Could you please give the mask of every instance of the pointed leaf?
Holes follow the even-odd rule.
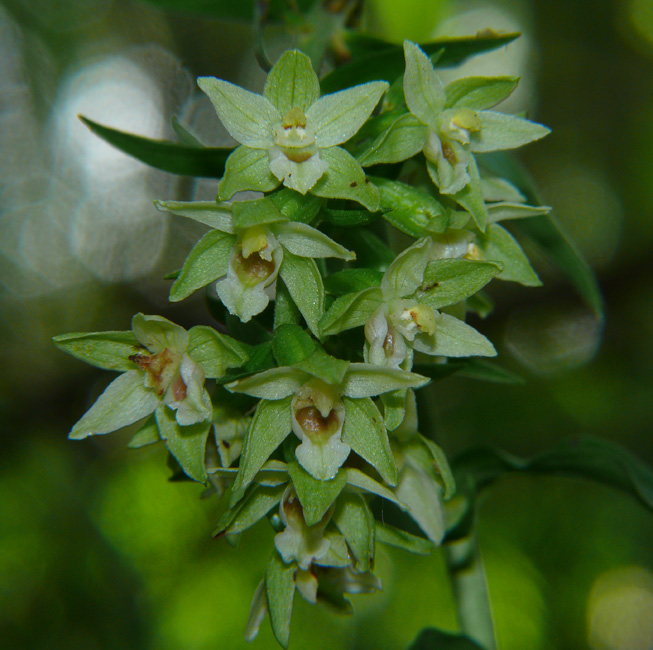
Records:
[[[227,235],[217,230],[212,230],[205,234],[189,253],[177,278],[171,288],[169,301],[174,302],[181,301],[199,289],[224,276],[228,270],[231,252],[237,241],[235,235]]]
[[[488,205],[488,209],[489,223],[494,223],[505,220],[512,220],[544,215],[548,214],[552,209],[547,206],[531,206],[520,203],[501,202]]]
[[[355,259],[355,254],[351,252],[315,228],[301,223],[280,223],[275,225],[274,232],[285,249],[297,256],[315,258],[324,258],[328,257],[337,258],[349,261]]]
[[[320,156],[328,165],[327,170],[312,188],[312,193],[320,197],[329,198],[349,199],[358,202],[371,211],[376,211],[379,207],[379,194],[377,189],[367,178],[362,168],[353,156],[340,147],[335,146],[330,148],[320,150]]]
[[[394,368],[383,368],[364,363],[351,363],[342,386],[342,394],[349,397],[358,398],[369,397],[400,389],[418,388],[429,382],[428,378],[406,371]]]
[[[434,548],[434,544],[428,540],[411,534],[407,532],[389,525],[384,525],[377,521],[375,524],[375,535],[376,541],[420,555],[429,555]]]
[[[282,116],[296,106],[306,112],[312,104],[318,100],[320,93],[319,80],[314,71],[309,57],[297,50],[292,50],[284,53],[271,69],[266,81],[263,94],[277,109]]]
[[[121,375],[110,384],[86,413],[75,425],[68,436],[72,439],[82,439],[92,435],[105,434],[134,423],[146,417],[154,412],[160,401],[155,392],[151,389],[145,387],[143,373],[139,370],[131,370]]]
[[[248,496],[235,508],[226,512],[213,534],[215,536],[238,534],[248,529],[268,514],[270,510],[279,504],[286,489],[286,483],[275,486],[256,486]]]
[[[53,337],[53,341],[57,348],[91,365],[108,370],[127,371],[136,369],[134,364],[128,357],[143,351],[142,347],[131,331],[113,331],[107,332],[69,333]]]
[[[157,200],[153,203],[158,210],[167,212],[194,220],[209,226],[214,229],[226,233],[234,233],[233,226],[231,206],[227,204],[214,201],[200,202],[161,201]]]
[[[297,569],[296,564],[285,564],[276,551],[272,557],[266,569],[265,582],[271,624],[275,638],[283,648],[288,648],[294,593],[295,589],[294,576]]]
[[[392,491],[378,482],[367,474],[358,469],[345,467],[341,469],[347,474],[347,484],[352,487],[383,498],[397,505],[402,510],[406,510],[406,506],[400,502]]]
[[[406,103],[411,113],[420,119],[423,123],[435,128],[437,118],[444,107],[446,96],[444,86],[434,69],[430,58],[415,44],[409,41],[404,41],[404,50],[406,65],[403,84]]]
[[[168,449],[179,463],[187,476],[198,482],[206,483],[207,479],[205,464],[206,444],[211,424],[209,420],[188,426],[180,426],[175,419],[175,411],[163,405],[156,410],[156,419],[160,434]]]
[[[435,335],[430,336],[423,334],[416,336],[413,345],[415,350],[421,352],[432,355],[450,357],[473,356],[496,356],[496,350],[490,341],[479,332],[461,320],[445,313],[436,315]]]
[[[151,139],[139,136],[101,125],[80,115],[80,118],[91,131],[105,141],[126,154],[150,166],[163,171],[184,176],[219,178],[223,176],[227,158],[233,149],[229,148],[200,148],[178,144],[168,141]]]
[[[397,480],[397,468],[389,445],[387,433],[382,417],[374,403],[370,398],[354,399],[343,397],[346,412],[342,435],[342,440],[347,444],[361,457],[375,467],[383,479],[390,485],[395,485]]]
[[[314,335],[319,337],[320,332],[318,324],[324,312],[325,293],[321,275],[313,259],[296,256],[286,250],[283,259],[279,272],[294,302],[302,314],[309,328]]]
[[[413,294],[423,283],[424,273],[431,256],[431,241],[429,237],[419,240],[399,254],[388,268],[383,277],[381,285],[385,300],[408,297]]]
[[[266,400],[261,401],[256,410],[254,417],[243,442],[239,471],[233,486],[232,504],[236,502],[244,490],[271,455],[291,431],[291,396],[281,400],[270,401]]]
[[[282,279],[278,277],[276,283],[274,321],[274,326],[273,328],[275,332],[281,327],[285,325],[300,325],[302,319],[301,314],[292,299],[285,284]]]

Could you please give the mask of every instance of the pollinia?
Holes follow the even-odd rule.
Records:
[[[197,80],[229,133],[241,144],[228,155],[215,202],[156,201],[157,209],[209,227],[174,277],[169,299],[177,303],[204,287],[217,327],[198,325],[187,330],[160,316],[137,314],[127,331],[65,334],[54,338],[57,347],[95,366],[120,373],[73,428],[69,437],[80,439],[140,423],[130,447],[164,443],[181,475],[209,486],[219,496],[222,514],[214,534],[234,539],[265,518],[276,532],[269,565],[254,596],[245,635],[252,640],[267,613],[278,643],[287,647],[295,591],[311,603],[324,602],[347,614],[352,609],[346,594],[374,592],[382,587],[373,567],[377,544],[389,544],[417,553],[429,553],[457,522],[449,501],[457,489],[445,455],[419,423],[416,393],[453,368],[486,367],[471,358],[496,356],[491,341],[464,320],[469,311],[486,316],[492,307],[482,288],[495,279],[535,286],[540,282],[519,244],[501,222],[546,214],[549,208],[529,205],[517,186],[485,168],[481,154],[520,147],[545,136],[550,130],[529,120],[491,110],[514,90],[518,80],[511,77],[468,77],[443,85],[429,56],[417,44],[404,42],[405,71],[394,83],[371,81],[324,95],[310,59],[297,49],[283,54],[270,71],[261,96],[210,76]],[[396,522],[412,522],[409,530],[376,518],[374,506],[380,499],[397,512]],[[257,199],[237,200],[243,191],[259,192]]]

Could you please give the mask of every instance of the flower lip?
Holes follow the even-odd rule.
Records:
[[[283,117],[282,121],[274,127],[274,142],[285,150],[302,149],[308,148],[315,144],[315,131],[307,121],[307,117],[301,108],[294,107]],[[299,159],[294,162],[302,162]],[[311,153],[314,153],[315,147]]]

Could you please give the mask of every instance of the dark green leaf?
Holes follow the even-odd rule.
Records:
[[[418,364],[414,365],[413,372],[429,377],[434,380],[438,380],[454,374],[468,378],[496,383],[515,384],[524,384],[523,378],[491,361],[469,358],[471,359],[450,359],[446,363]]]
[[[359,210],[355,209],[351,210],[343,209],[326,209],[322,211],[322,216],[325,221],[339,227],[350,228],[365,226],[371,224],[383,214],[380,211],[372,212],[363,209]]]
[[[499,449],[488,447],[476,448],[465,451],[453,459],[452,466],[455,472],[466,472],[473,477],[478,487],[482,487],[491,483],[505,473],[517,471],[580,477],[588,478],[625,491],[634,496],[650,509],[653,509],[653,469],[645,464],[625,448],[613,442],[589,436],[563,442],[551,450],[542,453],[530,459],[519,458]]]
[[[191,13],[223,20],[232,20],[252,23],[256,15],[255,8],[258,0],[240,0],[236,2],[232,0],[145,0],[146,2],[159,8],[184,13]],[[286,14],[290,13],[290,3],[284,0],[272,0],[268,3],[264,3],[269,6],[265,16],[266,21],[281,21]],[[294,0],[294,3],[300,11],[306,11],[312,7],[316,0]]]
[[[277,640],[283,648],[288,648],[294,594],[295,588],[294,575],[297,568],[295,564],[285,564],[276,551],[272,557],[266,569],[265,581],[270,619],[274,635]]]
[[[334,70],[321,81],[322,94],[330,93],[361,83],[377,80],[385,80],[391,83],[404,72],[404,55],[402,46],[389,43],[382,44],[379,40],[370,38],[364,46],[360,40],[358,49],[359,53],[365,48],[367,53],[354,58],[348,63]],[[472,56],[496,49],[509,43],[517,38],[520,34],[496,34],[492,33],[469,37],[438,40],[419,44],[428,55],[433,55],[443,50],[437,62],[438,67],[449,67],[457,65]]]
[[[395,258],[397,254],[376,235],[366,228],[361,228],[356,230],[344,229],[339,231],[334,237],[340,244],[356,253],[356,263],[360,266],[379,271],[385,271]]]
[[[431,628],[427,628],[422,630],[418,637],[407,650],[484,650],[481,646],[467,637]]]
[[[121,131],[98,124],[80,115],[81,120],[89,127],[92,132],[116,148],[148,165],[167,172],[179,175],[214,178],[220,178],[224,175],[225,162],[232,150],[231,148],[199,148],[191,146],[181,145],[168,141],[150,139]]]

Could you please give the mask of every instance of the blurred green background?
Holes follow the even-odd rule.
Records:
[[[163,275],[177,266],[198,232],[153,210],[153,198],[212,198],[216,183],[194,182],[149,169],[96,140],[76,119],[77,112],[114,127],[158,138],[171,138],[170,114],[176,114],[210,145],[228,142],[213,111],[195,90],[194,77],[211,74],[256,89],[265,77],[256,66],[249,26],[163,10],[134,0],[0,0],[0,293],[2,453],[0,463],[0,645],[12,650],[75,649],[203,650],[240,647],[250,599],[266,564],[272,535],[264,525],[244,536],[238,550],[209,537],[215,522],[216,502],[200,499],[202,486],[169,482],[162,449],[125,450],[129,431],[83,442],[68,442],[66,433],[107,382],[107,377],[55,351],[49,338],[61,332],[127,328],[133,312],[161,313],[185,325],[208,321],[200,298],[171,308]],[[434,387],[436,437],[449,453],[475,443],[493,443],[519,455],[532,455],[567,437],[589,433],[623,444],[652,464],[653,330],[653,0],[597,0],[591,4],[564,0],[497,0],[491,1],[377,0],[368,4],[365,20],[370,32],[396,41],[475,33],[486,28],[524,33],[516,43],[443,75],[448,79],[467,74],[521,74],[524,81],[501,109],[524,112],[553,128],[553,134],[521,155],[564,225],[599,275],[607,306],[605,324],[597,323],[558,273],[535,255],[545,288],[529,289],[494,283],[495,314],[479,326],[496,342],[503,364],[527,378],[524,385],[485,384],[451,377]],[[480,508],[480,534],[500,649],[653,650],[653,515],[628,496],[582,480],[511,475],[488,490]],[[384,550],[377,561],[385,592],[355,599],[358,616],[345,620],[297,599],[290,648],[373,650],[401,650],[425,624],[455,630],[456,620],[440,554],[425,559]],[[275,648],[266,622],[252,648]],[[271,30],[267,37],[272,54],[285,46],[283,32]]]

